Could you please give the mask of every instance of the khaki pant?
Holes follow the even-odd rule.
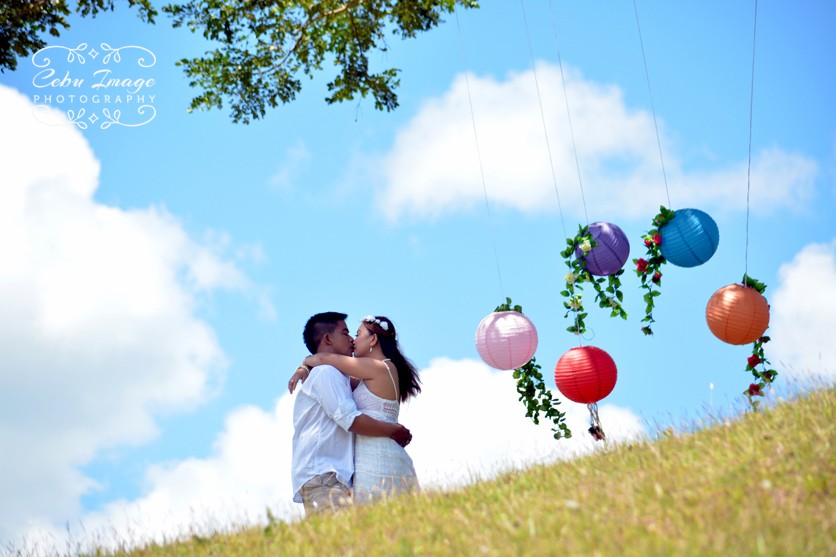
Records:
[[[334,511],[352,505],[352,498],[349,488],[337,480],[336,473],[332,472],[316,476],[304,484],[300,490],[305,510],[308,515]]]

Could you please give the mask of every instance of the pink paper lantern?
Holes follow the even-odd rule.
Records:
[[[518,368],[529,362],[536,351],[538,343],[538,337],[536,329],[531,321],[521,313],[514,311],[492,312],[480,322],[475,335],[476,348],[483,360],[491,367],[502,370],[509,370]]]

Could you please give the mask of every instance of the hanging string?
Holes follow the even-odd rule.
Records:
[[[558,189],[555,169],[547,128],[540,91],[534,56],[529,33],[526,14],[524,6],[524,0],[520,0],[524,24],[532,66],[538,100],[549,159],[553,182],[554,190],[556,195],[564,237],[568,237],[565,224],[560,197]]]
[[[663,156],[654,103],[652,91],[650,83],[649,74],[644,47],[637,8],[636,4],[636,0],[633,0],[634,11],[639,37],[647,84],[649,93],[653,119],[663,176],[668,205],[669,210],[673,208],[671,203]]]
[[[591,426],[589,427],[588,431],[596,441],[606,440],[606,436],[601,425],[598,413],[598,408],[597,403],[591,403],[587,405],[590,415]]]
[[[475,115],[473,107],[472,99],[467,69],[469,67],[466,59],[463,40],[457,11],[454,6],[454,11],[456,22],[462,61],[465,71],[464,75],[475,143],[479,168],[480,172],[486,210],[488,221],[489,235],[494,252],[496,268],[500,290],[501,300],[505,300],[505,297],[500,268],[498,252],[488,197],[484,172],[476,125]]]
[[[520,0],[522,14],[531,61],[533,73],[543,127],[549,159],[554,189],[557,200],[564,237],[568,238],[558,187],[554,163],[547,128],[540,90],[534,55],[530,36],[524,4],[524,0]],[[575,149],[575,159],[578,172],[585,216],[587,225],[589,221],[582,183],[580,183],[580,170],[577,155],[577,151]],[[577,312],[575,312],[575,327],[579,329],[580,318]],[[578,344],[582,347],[584,338],[582,334],[578,334]],[[564,80],[564,95],[566,95],[565,82]],[[572,132],[573,149],[574,147],[574,136]],[[594,338],[594,334],[586,340]],[[561,78],[562,76],[562,65],[561,63]],[[567,113],[568,111],[568,98],[567,100]],[[571,128],[571,117],[570,119],[570,130]]]
[[[576,167],[586,221],[587,227],[589,224],[589,220],[582,180],[577,150],[568,98],[568,94],[564,75],[557,34],[556,21],[551,0],[549,0],[549,10],[552,24],[552,28],[555,47],[558,60],[566,107],[567,116]]]
[[[758,1],[755,0],[754,21],[753,31],[751,75],[750,96],[749,128],[747,179],[746,212],[745,243],[744,276],[748,275],[748,258],[749,236],[750,200],[751,176],[752,144],[753,116],[754,83],[755,81],[755,52],[757,23]]]

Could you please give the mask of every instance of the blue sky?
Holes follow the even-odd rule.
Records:
[[[284,518],[300,515],[291,502],[289,475],[292,397],[283,392],[287,378],[304,355],[300,329],[309,315],[323,310],[347,311],[352,329],[366,313],[386,314],[397,324],[405,353],[422,369],[425,392],[402,411],[402,420],[416,435],[410,450],[426,487],[455,485],[513,466],[595,450],[584,433],[586,408],[564,400],[576,438],[559,442],[524,418],[509,374],[482,365],[472,341],[477,324],[508,295],[536,324],[541,342],[536,355],[551,388],[554,362],[578,341],[567,332],[562,306],[564,233],[585,220],[566,116],[568,98],[589,221],[616,222],[631,239],[631,259],[643,254],[640,237],[666,196],[632,3],[554,2],[555,28],[546,2],[525,1],[528,35],[518,2],[494,2],[454,18],[414,41],[389,40],[390,50],[371,61],[401,68],[400,107],[393,113],[377,113],[369,99],[330,107],[323,102],[330,73],[307,82],[296,101],[249,125],[233,125],[226,111],[186,113],[193,92],[175,62],[202,49],[201,40],[159,18],[157,26],[143,25],[127,8],[92,20],[72,18],[72,27],[50,46],[139,45],[157,55],[153,67],[139,70],[129,49],[118,67],[134,77],[152,78],[156,117],[142,127],[50,126],[33,113],[37,69],[29,58],[0,77],[0,209],[2,216],[0,423],[3,481],[0,490],[0,539],[20,544],[61,538],[65,523],[141,539],[262,519],[267,505]],[[711,214],[720,228],[720,248],[709,262],[692,270],[667,266],[652,339],[640,334],[641,290],[632,270],[623,277],[628,322],[611,320],[591,306],[587,343],[606,349],[618,364],[618,383],[600,410],[604,427],[616,441],[652,432],[652,422],[688,419],[735,405],[749,381],[743,369],[748,350],[715,340],[705,324],[704,307],[714,290],[740,280],[744,269],[753,7],[750,3],[704,2],[691,5],[639,1],[640,20],[673,208],[696,207]],[[767,354],[780,369],[779,391],[814,374],[832,382],[836,369],[832,332],[836,313],[836,117],[833,113],[836,9],[830,2],[764,3],[759,8],[755,77],[748,273],[767,283],[772,316]],[[485,181],[483,190],[464,78],[467,71]],[[563,209],[558,211],[544,133],[545,120]],[[69,65],[55,57],[52,66],[81,76],[103,65]],[[51,118],[88,105],[59,104],[53,91]],[[544,105],[540,114],[528,39]],[[560,79],[554,35],[558,37],[566,85]],[[122,116],[138,117],[126,101]]]

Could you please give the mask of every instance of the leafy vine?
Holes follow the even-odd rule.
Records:
[[[599,244],[593,238],[587,226],[579,226],[578,234],[573,238],[567,238],[567,247],[561,254],[570,270],[565,276],[566,288],[560,293],[566,299],[563,304],[566,311],[564,318],[571,313],[575,313],[573,324],[566,329],[570,332],[578,335],[585,332],[586,328],[584,320],[588,315],[584,310],[581,291],[583,283],[590,283],[596,292],[595,300],[601,308],[610,309],[610,317],[620,317],[627,320],[627,313],[621,304],[623,300],[620,276],[624,273],[623,269],[605,278],[593,276],[587,268],[585,258],[588,253]],[[576,252],[579,248],[582,257],[576,257]],[[606,282],[606,287],[602,286]]]
[[[647,249],[645,257],[632,260],[636,265],[635,271],[641,281],[641,287],[647,291],[643,297],[646,304],[645,315],[641,322],[646,324],[641,329],[645,335],[653,335],[651,324],[655,322],[652,314],[655,306],[655,298],[661,295],[661,281],[662,277],[661,266],[667,262],[661,251],[662,239],[660,229],[675,217],[675,212],[660,205],[660,211],[653,219],[653,226],[642,238]]]
[[[755,398],[765,396],[764,389],[771,386],[778,374],[777,370],[766,368],[770,363],[765,355],[763,346],[772,339],[767,336],[762,336],[753,343],[752,355],[748,357],[747,361],[746,370],[751,372],[755,381],[743,393],[746,397],[752,409],[757,410],[761,402]],[[744,286],[753,288],[761,294],[766,290],[766,284],[744,274],[743,281]],[[757,369],[759,365],[761,369]]]
[[[551,392],[547,389],[540,371],[541,367],[536,362],[536,358],[532,357],[530,361],[513,371],[513,376],[517,383],[516,386],[520,401],[524,403],[527,409],[526,416],[531,418],[535,424],[539,424],[541,411],[545,419],[550,419],[554,425],[552,430],[554,439],[571,438],[572,434],[565,421],[565,412],[558,411],[557,406],[561,403],[559,399],[552,396]],[[496,312],[507,311],[514,311],[522,313],[522,307],[518,305],[512,306],[511,298],[506,298],[506,303],[502,304],[495,309]]]

